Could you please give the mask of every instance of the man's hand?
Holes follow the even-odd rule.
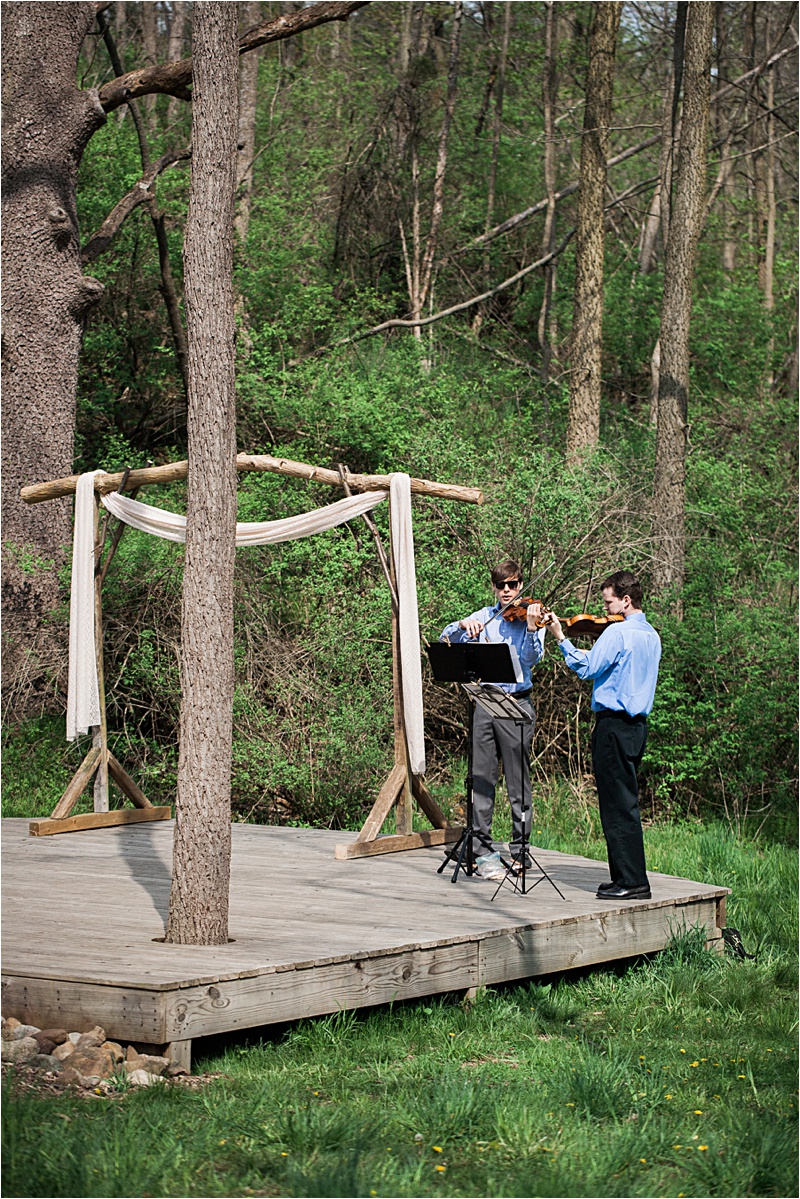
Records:
[[[560,643],[565,637],[561,624],[555,613],[552,613],[548,622],[547,627],[555,638]]]
[[[544,614],[544,607],[541,602],[537,601],[527,606],[527,625],[528,631],[533,632],[538,630],[537,621],[541,620]]]
[[[465,630],[470,638],[477,638],[483,630],[484,626],[481,622],[471,619],[459,620],[459,626]]]

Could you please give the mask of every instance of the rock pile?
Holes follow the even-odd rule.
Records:
[[[185,1069],[164,1057],[139,1052],[131,1044],[124,1050],[121,1044],[107,1039],[105,1031],[98,1026],[83,1032],[55,1028],[41,1029],[12,1017],[1,1017],[2,1062],[36,1069],[60,1085],[106,1090],[134,1086],[150,1086],[187,1073]]]

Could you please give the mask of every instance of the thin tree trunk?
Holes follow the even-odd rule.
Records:
[[[546,0],[545,57],[542,83],[544,128],[544,176],[547,204],[541,247],[542,256],[548,254],[556,247],[556,165],[555,110],[558,86],[558,17],[554,0]],[[549,382],[552,353],[552,345],[550,325],[555,295],[557,264],[555,258],[543,270],[544,294],[538,322],[538,337],[541,353],[541,378],[544,383]]]
[[[571,379],[566,453],[574,456],[597,445],[599,441],[600,418],[604,235],[604,197],[607,177],[608,133],[611,117],[616,43],[622,7],[620,2],[610,0],[595,5],[590,41],[581,161],[576,243],[576,270],[571,347]]]
[[[682,586],[685,572],[685,492],[689,383],[689,340],[692,288],[697,240],[702,219],[706,174],[706,146],[710,93],[710,74],[714,3],[697,0],[689,6],[684,59],[684,96],[671,233],[667,247],[660,331],[661,359],[659,389],[653,512],[653,534],[656,550],[653,580],[655,593]]]
[[[215,0],[194,3],[192,175],[184,254],[189,347],[188,479],[186,544],[182,612],[180,744],[171,896],[166,938],[170,943],[221,944],[227,941],[231,835],[230,796],[234,669],[233,648],[233,582],[236,510],[236,461],[234,393],[233,220],[237,134],[237,7]]]
[[[427,241],[420,268],[419,297],[420,312],[427,299],[432,280],[433,266],[444,205],[444,186],[447,164],[449,132],[455,107],[460,41],[460,32],[463,9],[462,0],[454,0],[448,66],[448,88],[438,146],[436,170],[434,180],[431,221]]]
[[[144,63],[148,67],[153,67],[157,64],[156,5],[152,0],[144,0],[139,6],[141,12],[142,28],[143,52]],[[145,97],[145,108],[148,130],[152,134],[156,132],[155,93]]]
[[[766,232],[764,263],[764,304],[767,311],[771,314],[774,308],[774,264],[776,213],[775,176],[774,68],[767,73],[767,104],[768,108],[766,138],[767,146],[765,156]],[[768,356],[766,378],[767,385],[771,386],[773,382],[772,358],[774,350],[774,337],[770,336],[768,343]]]
[[[248,233],[253,175],[258,87],[259,53],[255,51],[250,54],[242,55],[239,62],[239,106],[237,175],[236,179],[237,195],[237,206],[234,228],[241,242],[246,242]],[[259,24],[260,14],[260,0],[248,0],[240,6],[244,29]]]
[[[502,126],[502,116],[506,63],[510,36],[511,16],[511,0],[506,0],[504,7],[504,20],[501,47],[496,68],[494,72],[496,84],[494,88],[494,116],[492,132],[492,150],[487,195],[487,205],[485,227],[486,233],[491,229],[494,209],[500,142]],[[491,274],[489,247],[484,248],[483,265],[483,278],[484,290],[489,289]],[[479,335],[483,319],[483,307],[478,305],[471,330],[475,336]]]
[[[172,333],[176,356],[184,387],[184,392],[188,397],[188,347],[180,309],[180,299],[172,270],[164,218],[154,192],[147,201],[158,249],[161,282],[160,289],[165,305]],[[151,161],[146,129],[138,101],[130,98],[128,105],[138,138],[142,168],[145,174],[150,170]],[[121,75],[123,69],[116,44],[102,12],[96,16],[116,75]]]
[[[403,14],[398,45],[398,57],[397,61],[398,75],[401,82],[405,81],[408,75],[411,38],[411,31],[414,6],[413,0],[407,0],[403,5]]]
[[[172,0],[170,28],[168,46],[168,62],[178,61],[182,56],[183,43],[186,20],[187,3],[183,0]],[[177,116],[183,101],[173,96],[169,101],[167,108],[167,120],[170,125]]]

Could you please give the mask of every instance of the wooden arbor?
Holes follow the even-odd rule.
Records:
[[[336,858],[344,859],[457,841],[461,827],[449,825],[421,777],[410,773],[399,663],[397,608],[392,565],[388,562],[373,521],[366,515],[392,595],[392,640],[394,716],[394,764],[355,842],[336,845]],[[100,687],[101,723],[95,734],[92,747],[55,808],[50,819],[30,822],[32,836],[137,821],[169,818],[170,807],[154,807],[108,750],[103,679],[102,628],[102,583],[125,525],[120,525],[103,560],[107,520],[100,529],[99,510],[96,505],[95,544],[95,615],[98,675]],[[240,472],[265,471],[344,488],[347,493],[390,489],[390,476],[353,474],[343,467],[333,470],[264,455],[237,455],[237,468]],[[187,461],[113,474],[98,473],[95,477],[95,497],[128,488],[133,495],[143,486],[174,481],[188,476]],[[411,493],[479,505],[483,500],[481,490],[411,478]],[[38,503],[75,493],[79,475],[21,488],[21,498],[28,503]],[[71,811],[95,774],[94,813],[72,817]],[[108,812],[108,774],[135,807]],[[412,832],[413,800],[434,827],[428,831]],[[392,808],[396,809],[396,834],[378,836]]]

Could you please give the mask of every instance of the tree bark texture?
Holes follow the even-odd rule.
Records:
[[[692,285],[697,241],[701,224],[705,189],[712,33],[714,22],[714,3],[697,0],[688,7],[683,79],[684,91],[681,131],[676,168],[671,229],[665,260],[665,276],[660,327],[660,367],[654,491],[653,532],[655,551],[653,586],[657,593],[683,584],[685,567],[685,490],[689,381],[689,341]]]
[[[17,656],[31,641],[42,618],[58,597],[55,570],[21,571],[13,547],[31,546],[35,560],[59,564],[70,538],[70,504],[65,499],[36,513],[19,500],[20,487],[37,479],[71,472],[72,462],[78,362],[83,318],[104,291],[99,281],[82,275],[75,193],[78,168],[85,145],[106,119],[95,92],[78,90],[75,80],[80,47],[95,18],[95,3],[3,3],[2,7],[3,89],[2,317],[3,321],[2,380],[2,494],[4,552],[3,581],[5,664],[11,676]]]
[[[189,375],[187,532],[182,608],[180,743],[172,883],[166,940],[174,943],[219,944],[227,942],[230,863],[230,787],[234,670],[233,647],[233,585],[236,509],[236,463],[234,383],[233,218],[236,171],[238,100],[237,7],[217,0],[205,0],[194,5],[194,48],[193,157],[189,208],[184,249],[185,288],[189,349]]]
[[[616,44],[622,5],[615,1],[596,4],[591,33],[587,76],[576,237],[576,270],[571,343],[571,378],[566,453],[573,456],[598,445],[600,426],[602,313],[603,302],[604,198],[607,175],[608,133],[611,115]]]

